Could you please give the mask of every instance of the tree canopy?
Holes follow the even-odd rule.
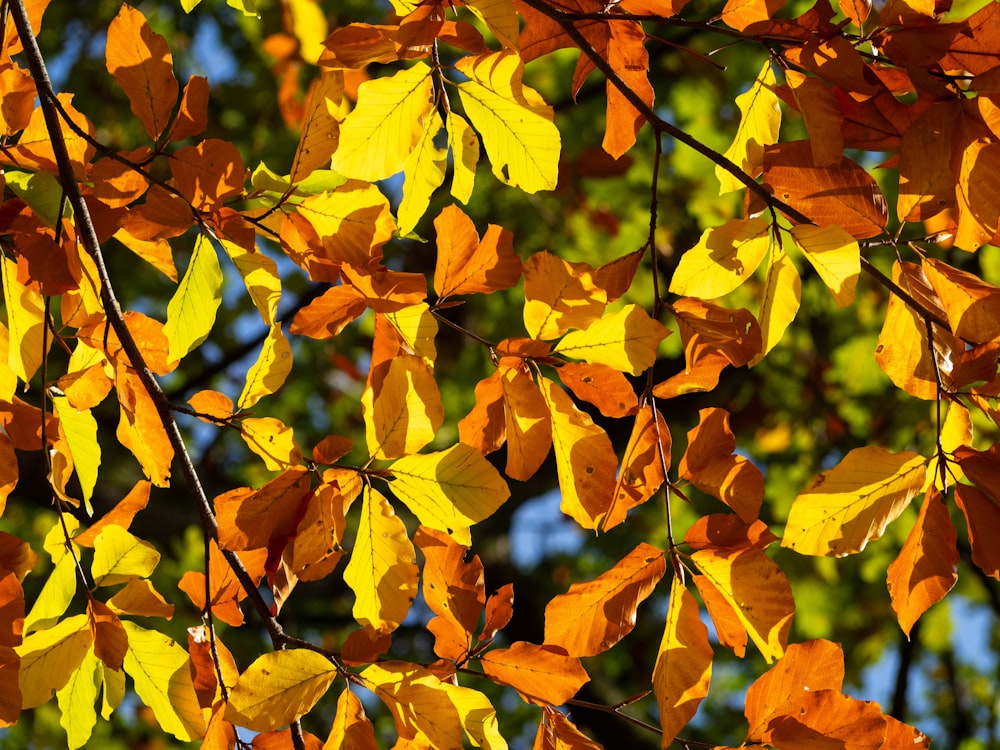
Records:
[[[787,750],[993,747],[1000,739],[996,690],[1000,563],[1000,3],[977,0],[610,0],[150,0],[139,5],[3,0],[0,54],[0,268],[4,312],[0,346],[0,744],[40,747],[352,748],[760,747]]]

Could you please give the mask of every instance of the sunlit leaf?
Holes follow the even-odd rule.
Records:
[[[509,489],[497,470],[479,453],[472,447],[459,443],[444,451],[407,456],[397,460],[390,468],[394,479],[391,485],[394,494],[402,500],[425,526],[446,532],[461,544],[471,545],[470,527],[493,514],[509,497]]]
[[[99,468],[101,461],[101,452],[97,437],[97,423],[89,409],[74,409],[65,397],[59,396],[52,399],[53,405],[60,421],[60,425],[69,446],[77,476],[80,482],[84,502],[91,513],[90,500],[97,482]]]
[[[755,177],[763,165],[764,146],[776,143],[781,119],[778,96],[773,91],[776,81],[770,59],[764,63],[753,85],[750,89],[736,98],[736,102],[742,114],[740,124],[735,139],[724,155],[744,172]],[[721,166],[716,166],[715,173],[721,184],[720,193],[725,193],[745,186]],[[732,13],[727,17],[724,13],[723,20],[730,25],[734,25]],[[735,4],[731,0],[726,9]],[[747,5],[741,1],[740,6]]]
[[[850,451],[835,467],[818,475],[796,499],[789,515],[782,545],[804,554],[840,557],[862,551],[870,541],[880,538],[888,525],[899,516],[913,498],[924,486],[926,460],[910,451],[894,454],[878,447],[870,446]]]
[[[264,654],[256,659],[240,676],[235,686],[231,688],[225,717],[227,721],[258,732],[269,731],[292,723],[309,711],[324,694],[337,676],[337,670],[329,659],[313,651],[305,649],[288,649]]]
[[[72,750],[84,746],[90,738],[97,722],[96,701],[103,680],[99,662],[93,651],[88,651],[79,665],[62,688],[57,691],[58,705],[61,713],[60,724],[67,732],[67,745]]]
[[[856,241],[839,226],[816,227],[807,225],[800,225],[792,228],[791,233],[797,245],[812,265],[833,294],[838,306],[843,307],[853,301],[855,288],[860,271],[860,249]]]
[[[21,659],[18,674],[23,709],[33,708],[47,702],[56,692],[64,686],[90,649],[92,636],[85,614],[79,614],[63,620],[54,626],[31,634],[15,650]]]
[[[152,573],[159,561],[161,555],[151,544],[136,537],[119,526],[109,525],[97,537],[94,542],[94,559],[91,572],[96,585],[113,585],[125,582],[133,577],[146,578]]]
[[[622,559],[611,569],[589,582],[573,584],[567,593],[554,597],[545,608],[545,645],[561,646],[571,656],[591,656],[609,650],[635,627],[637,606],[649,596],[666,571],[666,563],[663,551],[642,543]]]
[[[636,305],[627,305],[620,311],[606,315],[594,322],[584,330],[569,333],[555,346],[555,351],[595,364],[603,364],[625,373],[637,375],[651,367],[656,358],[657,346],[670,332],[658,321],[652,318]]]
[[[182,359],[207,338],[214,324],[217,310],[221,302],[222,275],[215,249],[206,235],[198,234],[190,261],[183,277],[167,308],[167,321],[163,328],[170,344],[169,359]]]
[[[374,728],[365,713],[363,705],[355,693],[346,687],[338,698],[333,724],[328,738],[322,750],[335,750],[339,748],[349,748],[353,750],[377,750]]]
[[[362,399],[369,452],[373,457],[389,459],[415,453],[428,444],[434,437],[443,420],[443,408],[437,383],[430,368],[422,358],[410,355],[398,357],[391,361],[382,382],[375,387],[367,388]]]
[[[542,705],[561,705],[574,696],[589,678],[578,658],[565,655],[545,646],[539,646],[519,640],[506,649],[492,649],[479,658],[484,672],[500,684],[515,688],[525,700]]]
[[[769,245],[768,221],[762,217],[745,220],[732,220],[721,226],[705,230],[697,244],[682,255],[679,263],[672,276],[669,291],[675,294],[710,299],[724,296],[744,283],[753,273],[767,252]]]

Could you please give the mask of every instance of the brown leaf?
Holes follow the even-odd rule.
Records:
[[[88,623],[93,636],[93,644],[95,655],[110,669],[116,672],[121,670],[126,652],[128,648],[128,639],[124,629],[116,614],[109,609],[104,603],[91,598],[88,602],[87,609]]]
[[[995,500],[976,487],[958,484],[955,489],[955,497],[958,507],[962,510],[967,522],[973,562],[986,574],[1000,581],[1000,550],[994,542],[1000,532],[1000,507]]]
[[[610,507],[601,522],[601,529],[606,532],[624,521],[629,510],[646,502],[659,490],[664,480],[664,466],[670,467],[671,436],[667,425],[658,409],[651,405],[638,411],[623,458]]]
[[[604,416],[615,418],[627,416],[636,412],[638,408],[638,400],[633,387],[623,373],[607,365],[576,362],[567,362],[558,369],[560,380],[575,396],[596,406]]]
[[[214,503],[219,525],[219,543],[223,548],[233,550],[245,550],[267,548],[275,541],[291,536],[295,530],[305,501],[310,491],[310,476],[307,468],[298,466],[286,470],[256,491],[249,488],[241,488],[226,492],[216,497]]]

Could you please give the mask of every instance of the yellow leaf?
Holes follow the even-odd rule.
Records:
[[[80,664],[63,687],[57,693],[58,704],[61,713],[60,724],[67,732],[67,743],[70,750],[84,746],[90,738],[97,719],[95,706],[99,690],[103,681],[101,665],[93,650],[88,650]]]
[[[714,619],[722,613],[732,622],[734,618],[755,643],[768,663],[783,656],[795,607],[790,585],[784,574],[762,549],[744,546],[732,548],[708,548],[694,553],[692,557],[702,574],[694,579],[700,587],[707,585],[713,588],[718,597],[711,597],[702,590],[702,597]],[[723,612],[713,611],[712,606],[725,608]]]
[[[43,334],[45,323],[44,302],[41,294],[36,290],[22,285],[17,278],[17,264],[5,256],[2,260],[2,277],[4,304],[7,314],[7,325],[9,329],[9,341],[7,353],[7,365],[25,383],[31,380],[41,364],[43,356]]]
[[[294,440],[293,429],[276,418],[267,417],[263,418],[245,418],[240,421],[241,436],[252,451],[262,458],[269,471],[280,471],[301,463],[302,455]]]
[[[391,468],[394,478],[391,486],[394,494],[400,498],[425,526],[448,533],[460,544],[471,546],[470,527],[493,514],[509,497],[509,489],[498,471],[477,450],[459,442],[445,451],[407,456],[396,461]]]
[[[432,110],[429,114],[416,146],[406,159],[404,165],[404,177],[403,196],[397,211],[397,221],[400,234],[406,235],[412,232],[428,208],[432,194],[444,181],[447,164],[447,148],[434,145],[445,125],[436,110]]]
[[[306,199],[298,206],[298,213],[307,220],[323,243],[321,260],[335,264],[345,262],[366,268],[372,259],[381,256],[381,246],[392,237],[396,227],[391,215],[389,202],[376,186],[368,183],[352,180],[334,190],[326,191]]]
[[[276,322],[272,326],[263,344],[257,360],[247,373],[246,382],[237,404],[241,410],[250,408],[262,398],[278,391],[284,383],[292,368],[293,362],[291,347],[284,334],[280,322]]]
[[[432,110],[433,102],[431,68],[423,62],[418,62],[411,67],[400,71],[391,77],[367,81],[359,87],[357,107],[341,122],[339,147],[333,156],[332,166],[337,171],[350,177],[368,181],[385,179],[403,170],[406,159],[423,132],[422,119]]]
[[[557,338],[573,328],[584,329],[601,317],[608,301],[607,291],[594,279],[594,268],[584,263],[570,263],[546,251],[532,255],[523,266],[525,305],[523,315],[526,330],[532,338],[547,340]]]
[[[797,245],[815,269],[832,293],[839,307],[843,307],[853,301],[856,283],[860,274],[860,249],[855,239],[839,226],[833,225],[822,227],[807,225],[797,225],[790,230]]]
[[[499,734],[495,710],[486,697],[477,691],[441,681],[436,675],[418,666],[401,662],[390,661],[371,665],[361,675],[370,688],[387,707],[393,718],[401,742],[397,746],[414,747],[453,748],[463,747],[462,729],[468,735],[474,745],[489,750],[506,750],[507,744]]]
[[[453,197],[463,203],[468,203],[473,191],[477,164],[479,160],[480,150],[479,138],[466,119],[454,112],[448,111],[446,122],[448,133],[448,143],[452,153],[453,165],[453,175],[451,193]]]
[[[0,400],[9,402],[13,399],[16,389],[18,376],[8,363],[8,355],[10,344],[10,334],[6,326],[0,323]],[[4,272],[1,267],[0,272]]]
[[[609,437],[588,415],[577,408],[570,397],[558,386],[542,377],[538,383],[550,411],[553,443],[562,498],[560,509],[584,528],[596,529],[614,495],[616,479],[617,458]]]
[[[678,577],[673,577],[666,623],[653,674],[653,688],[659,708],[661,727],[663,731],[661,747],[666,748],[671,744],[679,731],[691,720],[703,698],[707,695],[712,671],[713,651],[708,639],[707,629],[701,621],[697,602]]]
[[[768,220],[762,217],[745,220],[732,220],[719,227],[712,228],[705,231],[696,245],[682,255],[677,268],[674,272],[669,289],[671,293],[705,299],[712,299],[726,295],[744,283],[757,268],[767,251],[769,243]]]
[[[560,131],[555,127],[553,111],[536,91],[522,84],[523,63],[515,52],[500,52],[485,56],[460,58],[457,68],[471,79],[458,85],[468,117],[481,135],[495,175],[501,181],[529,193],[554,189],[557,181],[560,149]]]
[[[344,580],[356,595],[353,613],[355,620],[385,634],[396,629],[405,617],[417,593],[419,576],[413,545],[407,537],[404,524],[394,512],[387,499],[376,490],[366,487],[356,541],[344,573]]]
[[[328,739],[324,744],[322,750],[377,750],[374,729],[370,721],[364,713],[364,708],[360,700],[349,688],[345,688],[338,699],[334,720]]]
[[[72,457],[74,466],[80,482],[83,498],[90,516],[94,513],[89,503],[97,480],[101,457],[100,445],[97,440],[97,423],[89,409],[76,409],[70,404],[65,396],[56,396],[51,399]]]
[[[743,114],[735,139],[724,155],[752,178],[758,174],[763,164],[764,147],[776,143],[781,119],[779,100],[771,87],[777,84],[769,59],[764,64],[751,89],[736,98],[736,102]],[[716,175],[721,184],[720,195],[745,186],[720,166],[716,166]]]
[[[34,708],[47,702],[57,690],[62,688],[79,665],[90,648],[92,641],[92,635],[85,613],[65,619],[51,628],[33,633],[13,650],[22,658],[18,677],[22,698],[22,709]]]
[[[187,269],[177,289],[167,305],[167,321],[162,329],[169,342],[168,360],[180,360],[207,338],[215,321],[216,313],[221,302],[222,274],[217,255],[209,239],[203,234],[198,234]]]
[[[818,475],[795,500],[789,515],[782,545],[804,554],[840,557],[862,551],[869,541],[880,538],[888,524],[899,516],[916,493],[922,489],[925,476],[925,459],[911,451],[894,454],[880,447],[869,446],[850,451],[837,466]]]
[[[369,454],[374,458],[389,459],[415,453],[430,442],[443,421],[443,407],[437,383],[430,368],[422,358],[412,355],[403,355],[395,358],[390,363],[384,379],[378,388],[367,387],[362,398]]]
[[[57,621],[67,610],[77,589],[76,567],[72,555],[64,554],[54,565],[24,622],[23,631],[28,633],[34,630],[48,628]]]
[[[305,61],[311,64],[316,64],[323,49],[322,43],[327,37],[329,32],[327,18],[317,0],[290,0],[288,7],[292,17],[292,30],[300,46],[300,54]]]
[[[288,649],[264,654],[255,660],[240,676],[235,686],[231,690],[224,720],[257,732],[270,731],[292,723],[308,712],[325,693],[337,675],[336,667],[329,659],[313,651],[305,649]]]
[[[657,346],[670,333],[660,322],[652,318],[639,306],[631,304],[617,312],[603,316],[585,329],[567,334],[555,347],[556,351],[593,364],[603,364],[619,371],[633,375],[640,374],[652,366],[656,359]]]
[[[611,569],[589,582],[573,584],[567,593],[556,596],[545,607],[544,644],[563,647],[571,656],[593,656],[608,650],[631,632],[635,626],[637,606],[651,595],[656,585],[666,572],[666,563],[663,551],[642,542]]]
[[[433,364],[437,355],[435,340],[438,330],[437,320],[430,311],[429,305],[424,302],[414,305],[408,306],[396,311],[385,313],[386,317],[414,353],[423,358],[429,363]]]
[[[161,728],[181,741],[190,741],[201,738],[205,731],[205,723],[194,687],[190,671],[190,660],[186,651],[170,638],[160,632],[144,629],[129,621],[122,621],[128,637],[129,648],[125,656],[124,671],[132,678],[137,695],[142,702],[151,709]]]
[[[763,346],[762,350],[750,360],[749,365],[754,367],[779,342],[788,326],[794,319],[800,304],[801,296],[801,281],[795,266],[782,249],[775,245],[772,249],[766,278],[764,291],[758,315]]]
[[[505,49],[514,50],[519,49],[519,37],[520,25],[515,6],[512,0],[468,0],[465,5],[485,23]]]
[[[95,584],[107,586],[123,583],[133,578],[148,578],[159,562],[160,555],[152,545],[136,537],[118,525],[110,525],[103,530],[94,541],[94,559],[91,571]]]
[[[220,243],[241,275],[248,292],[266,325],[274,325],[276,312],[281,292],[281,283],[275,261],[260,252],[251,252],[228,240],[220,237]]]
[[[107,602],[108,609],[119,615],[135,615],[147,617],[162,617],[166,619],[172,619],[174,609],[173,605],[166,602],[162,595],[157,592],[150,581],[132,577],[125,586],[111,597]]]

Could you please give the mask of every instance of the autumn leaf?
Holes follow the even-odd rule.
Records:
[[[664,467],[669,468],[670,460],[671,436],[667,425],[658,409],[651,405],[638,412],[622,461],[622,465],[617,478],[613,499],[600,525],[601,530],[607,531],[625,521],[628,511],[646,502],[660,489],[664,480]]]
[[[500,52],[478,58],[466,57],[460,59],[456,68],[471,79],[458,85],[467,115],[482,138],[496,178],[528,193],[553,189],[556,183],[560,148],[560,134],[553,122],[553,112],[536,91],[522,84],[523,62],[515,52]]]
[[[487,750],[506,750],[507,744],[499,734],[495,710],[484,695],[474,690],[444,682],[430,672],[418,666],[396,661],[388,661],[368,666],[361,675],[366,684],[384,704],[392,716],[400,739],[410,741],[417,746],[436,747],[462,747],[464,730],[476,745]]]
[[[840,557],[862,551],[870,541],[880,538],[888,524],[897,518],[923,486],[926,461],[919,455],[909,452],[894,454],[881,448],[870,446],[850,451],[835,467],[818,475],[794,501],[787,523],[782,545],[804,554]]]
[[[966,518],[972,552],[972,562],[986,574],[996,579],[1000,579],[1000,557],[995,546],[988,542],[995,530],[1000,527],[1000,510],[995,501],[977,487],[961,484],[957,484],[955,490],[956,503]]]
[[[152,545],[136,537],[119,526],[109,525],[94,539],[94,560],[90,571],[96,585],[113,585],[126,582],[132,577],[147,578],[159,563],[160,555]]]
[[[593,268],[585,264],[568,262],[546,251],[532,255],[524,264],[524,321],[526,329],[532,338],[547,340],[558,338],[573,328],[584,329],[603,315],[608,293],[597,282]]]
[[[56,692],[57,701],[61,712],[60,723],[67,733],[67,745],[72,750],[84,746],[90,739],[97,722],[97,713],[94,705],[103,681],[99,660],[93,651],[88,651],[81,663],[71,675],[64,686]]]
[[[20,665],[17,677],[21,693],[21,707],[27,709],[44,704],[51,698],[54,692],[62,688],[82,661],[91,646],[93,637],[85,614],[79,614],[63,620],[54,626],[28,635],[14,650],[20,657]]]
[[[132,111],[142,122],[147,134],[154,140],[158,139],[165,129],[177,99],[179,87],[173,72],[172,57],[166,40],[160,35],[153,33],[141,12],[124,4],[108,28],[106,51],[107,69],[128,96]]]
[[[397,221],[400,233],[405,235],[413,231],[429,206],[432,194],[444,181],[447,164],[447,149],[434,144],[444,127],[440,115],[434,110],[427,117],[422,131],[413,150],[407,157],[403,165],[404,187],[403,198],[397,211]]]
[[[602,746],[596,743],[585,735],[562,713],[551,707],[545,707],[534,741],[533,750],[601,750]]]
[[[653,689],[658,703],[662,732],[661,747],[666,748],[671,744],[679,731],[691,720],[708,691],[712,670],[713,651],[709,643],[707,629],[700,619],[698,604],[676,575],[672,580],[668,612],[665,627],[653,673]]]
[[[762,350],[750,360],[749,365],[755,366],[773,349],[782,338],[787,328],[794,319],[799,308],[801,300],[801,281],[795,266],[785,252],[775,245],[772,249],[760,306],[757,318],[760,325],[762,344]]]
[[[451,193],[453,197],[463,203],[468,203],[473,191],[476,169],[480,154],[480,147],[479,138],[466,119],[452,110],[447,113],[446,125],[448,132],[448,144],[452,154],[453,170]]]
[[[550,413],[552,429],[552,444],[555,455],[562,498],[560,509],[584,528],[596,529],[614,492],[617,461],[609,436],[586,413],[579,410],[566,393],[551,381],[541,377],[539,386]]]
[[[816,270],[833,295],[839,307],[843,307],[853,301],[855,288],[860,271],[860,249],[856,241],[839,226],[816,227],[807,225],[800,225],[792,228],[791,232],[796,244]]]
[[[736,137],[724,155],[750,177],[755,177],[763,166],[764,147],[776,143],[781,117],[778,98],[773,91],[776,81],[770,59],[764,63],[751,89],[735,98],[742,115]],[[721,166],[716,166],[715,173],[721,184],[720,195],[745,186]],[[759,4],[729,0],[723,15],[723,21],[738,28],[743,24],[736,23],[733,7]],[[781,0],[776,3],[780,7]]]
[[[521,273],[521,263],[514,251],[512,233],[492,224],[480,241],[472,221],[459,207],[451,205],[445,208],[434,222],[437,239],[437,258],[434,276],[434,289],[441,299],[456,295],[475,293],[488,293],[513,286],[519,280]]]
[[[244,671],[230,691],[225,719],[242,727],[260,732],[270,731],[292,723],[309,711],[324,694],[338,674],[335,666],[329,659],[313,651],[299,648],[270,652],[259,657]]]
[[[414,356],[402,356],[392,359],[381,383],[366,389],[362,399],[364,409],[368,449],[372,457],[389,459],[416,453],[433,439],[444,418],[440,394],[431,369],[422,358]]]
[[[940,493],[932,488],[927,492],[916,523],[897,557],[888,567],[888,587],[892,605],[903,632],[909,637],[913,625],[925,611],[944,597],[957,581],[959,556],[956,546],[957,534]]]
[[[545,608],[545,645],[563,647],[570,656],[591,656],[609,650],[635,627],[637,606],[649,596],[666,571],[666,564],[663,552],[643,542],[609,570],[592,581],[572,585],[567,593],[554,597]]]
[[[403,170],[406,159],[417,143],[423,131],[422,120],[431,111],[432,101],[431,68],[424,63],[418,61],[414,66],[398,72],[392,77],[368,81],[359,88],[357,106],[340,124],[340,143],[333,157],[333,168],[349,177],[371,181],[387,178]]]
[[[190,261],[183,277],[167,308],[167,320],[163,330],[169,342],[169,360],[180,360],[206,339],[211,331],[221,299],[222,275],[215,249],[206,235],[198,234]]]
[[[349,688],[345,688],[338,698],[333,724],[328,738],[324,746],[324,750],[333,750],[341,747],[356,750],[377,750],[374,728],[365,714],[363,705],[357,696]]]
[[[394,512],[387,499],[376,490],[366,488],[356,540],[343,576],[345,581],[355,594],[353,616],[360,624],[369,626],[382,633],[390,632],[396,629],[405,617],[417,593],[419,573],[416,565],[413,545],[407,537],[404,524]]]
[[[683,254],[671,280],[669,291],[675,294],[711,299],[726,295],[744,283],[753,273],[767,252],[769,245],[768,221],[762,217],[746,220],[732,220],[721,226],[706,230],[697,244]]]
[[[637,375],[651,367],[656,358],[657,346],[670,332],[636,305],[627,305],[622,310],[602,317],[583,330],[568,333],[556,346],[554,351],[595,364],[603,364],[625,373]]]
[[[519,641],[504,649],[491,649],[479,658],[484,672],[498,683],[515,688],[526,701],[542,705],[562,705],[576,694],[589,678],[579,659],[558,652],[549,647]]]
[[[460,544],[471,545],[470,527],[493,514],[510,496],[506,483],[494,467],[476,450],[459,442],[446,451],[408,456],[398,459],[391,467],[393,493],[403,501],[425,526],[448,533]]]
[[[72,455],[74,467],[80,483],[84,502],[91,514],[90,501],[97,481],[101,458],[101,452],[97,437],[97,423],[89,409],[76,409],[69,404],[66,397],[58,396],[52,399],[53,407],[59,419],[60,427],[64,434]]]

